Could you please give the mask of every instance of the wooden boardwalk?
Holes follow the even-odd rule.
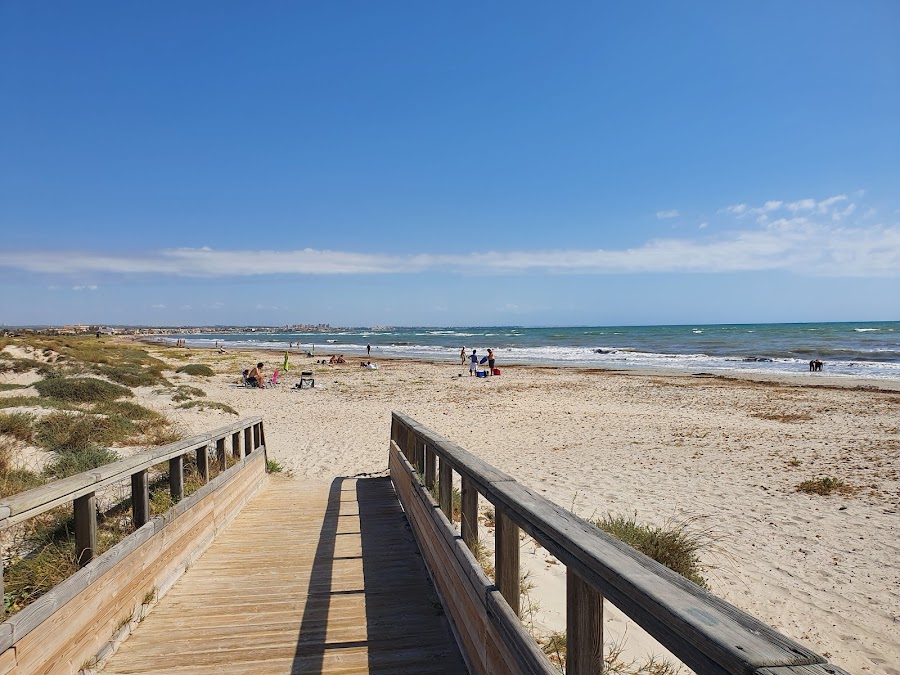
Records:
[[[337,479],[329,484],[274,478],[176,584],[101,671],[108,675],[143,673],[407,673],[462,673],[466,670],[436,594],[430,583],[389,478]]]

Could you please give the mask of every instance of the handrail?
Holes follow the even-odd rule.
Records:
[[[75,499],[83,495],[124,479],[137,472],[148,468],[156,464],[208,445],[261,422],[263,418],[258,416],[243,419],[234,423],[157,448],[144,450],[124,459],[114,462],[10,496],[0,500],[0,530],[36,516],[61,504]]]
[[[130,457],[8,497],[0,501],[0,532],[63,504],[74,502],[75,557],[82,568],[95,557],[97,546],[96,492],[109,485],[131,478],[132,525],[136,531],[150,520],[148,469],[154,465],[169,460],[169,486],[172,497],[177,501],[184,497],[184,455],[196,451],[198,471],[202,482],[209,483],[209,460],[213,452],[222,469],[227,467],[225,440],[230,436],[233,456],[239,458],[265,446],[262,416],[245,418],[226,426],[154,449],[143,450]]]
[[[519,615],[519,527],[526,532],[567,567],[567,674],[598,672],[602,662],[602,598],[606,597],[695,672],[749,674],[776,667],[778,673],[845,673],[822,657],[759,620],[719,598],[522,485],[509,476],[401,412],[392,413],[391,439],[421,474],[428,489],[438,484],[440,509],[450,518],[452,471],[462,476],[461,536],[471,549],[478,545],[477,498],[479,493],[496,508],[495,584],[513,611]],[[440,458],[439,477],[434,463]]]

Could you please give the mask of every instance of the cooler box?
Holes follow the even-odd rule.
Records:
[[[489,376],[488,375],[487,371],[477,371],[476,374],[476,376],[481,378],[485,377]]]
[[[498,368],[494,368],[492,372],[493,376],[497,376],[501,375],[501,370]]]

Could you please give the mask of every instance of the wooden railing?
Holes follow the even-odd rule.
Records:
[[[444,529],[443,535],[451,544],[452,489],[454,472],[460,475],[461,493],[460,538],[473,551],[478,544],[478,504],[479,494],[495,508],[495,586],[513,616],[519,615],[519,530],[523,530],[567,567],[567,675],[582,675],[601,672],[603,665],[602,613],[604,596],[691,669],[701,674],[804,675],[847,674],[819,655],[614,538],[524,486],[467,451],[401,413],[392,414],[391,441],[391,475],[421,547],[432,576],[459,634],[470,617],[454,615],[458,599],[444,597],[460,588],[486,593],[482,617],[490,624],[483,636],[519,636],[500,611],[492,610],[492,588],[478,589],[479,568],[474,574],[463,571],[474,580],[474,586],[442,581],[442,570],[432,566],[456,565],[464,558],[469,565],[477,565],[472,555],[461,556],[426,539],[435,523]],[[517,664],[508,666],[506,672],[554,672],[552,665],[538,650],[516,649]],[[490,655],[499,645],[477,645],[461,644],[473,671],[498,671],[496,662],[490,663]],[[425,483],[411,489],[404,482],[418,474]],[[412,497],[435,508],[420,511]],[[438,483],[438,498],[435,503],[428,492]],[[419,515],[428,512],[433,524]]]
[[[49,664],[56,664],[52,672],[79,672],[81,662],[93,662],[111,652],[148,610],[148,596],[159,599],[262,485],[266,468],[266,449],[262,417],[253,417],[155,449],[142,451],[131,457],[0,500],[0,532],[67,503],[73,503],[76,559],[81,569],[0,625],[0,674],[14,664],[19,673],[43,672]],[[130,483],[133,533],[97,556],[97,493],[118,484]],[[168,461],[169,489],[175,505],[165,513],[151,518],[149,468]],[[201,485],[192,495],[184,497],[185,456],[194,453]],[[211,481],[210,461],[218,463],[221,472]],[[228,462],[229,450],[236,461]]]

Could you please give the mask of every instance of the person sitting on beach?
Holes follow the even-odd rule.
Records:
[[[338,364],[342,364],[346,363],[345,359],[344,359],[343,355],[341,355],[337,358],[336,363]]]
[[[263,362],[259,362],[254,369],[250,371],[248,378],[248,383],[259,388],[264,388],[264,384],[265,380],[263,371],[264,367]]]
[[[328,362],[331,365],[337,363],[337,359],[335,355],[331,355],[331,356]]]

